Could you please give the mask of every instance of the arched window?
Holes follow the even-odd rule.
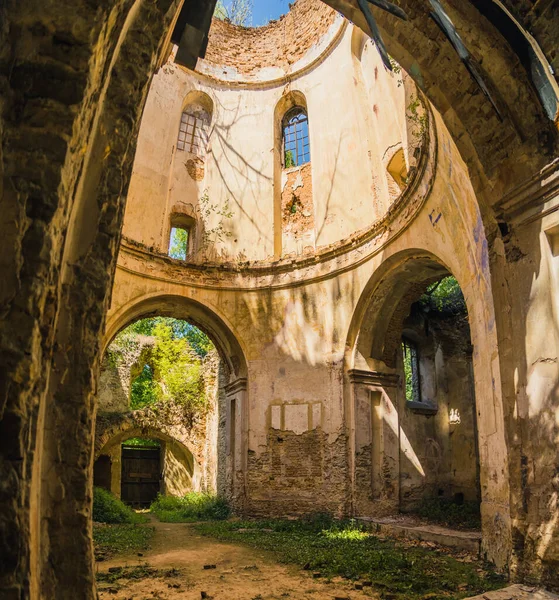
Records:
[[[405,381],[405,392],[406,400],[410,402],[421,402],[420,380],[419,355],[417,344],[406,338],[402,339],[403,362]]]
[[[210,121],[210,117],[207,111],[199,105],[189,105],[182,114],[177,143],[177,150],[184,151],[204,157],[206,154],[208,143]]]
[[[293,107],[285,116],[283,120],[283,167],[288,168],[300,166],[310,162],[310,146],[309,141],[308,118],[305,110],[300,107]]]

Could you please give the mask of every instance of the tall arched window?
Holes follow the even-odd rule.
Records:
[[[302,107],[296,106],[287,112],[283,120],[283,168],[297,167],[310,162],[310,146],[309,141],[308,118],[306,112]]]
[[[210,116],[204,108],[196,104],[187,107],[182,114],[177,143],[177,150],[184,151],[203,157],[206,155],[209,135]]]

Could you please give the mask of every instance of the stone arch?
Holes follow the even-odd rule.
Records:
[[[7,294],[1,297],[4,327],[1,349],[5,390],[1,405],[3,421],[0,432],[6,452],[1,475],[9,483],[0,523],[0,538],[9,541],[1,557],[3,587],[20,596],[38,597],[39,586],[45,597],[54,597],[57,591],[82,589],[84,598],[94,598],[91,543],[88,526],[91,434],[95,377],[100,351],[98,342],[108,304],[124,204],[139,121],[148,86],[169,27],[180,6],[177,2],[83,5],[78,12],[74,2],[60,2],[44,9],[48,28],[29,18],[29,5],[15,2],[1,7],[3,27],[0,36],[11,77],[1,74],[10,100],[2,109],[2,135],[14,141],[15,155],[1,157],[5,201],[2,242],[8,262],[4,270]],[[378,13],[392,55],[423,85],[429,98],[441,112],[475,178],[476,190],[490,206],[489,192],[496,199],[535,172],[557,151],[556,133],[534,101],[527,82],[503,40],[466,2],[451,0],[453,15],[468,45],[490,52],[498,41],[490,79],[507,101],[512,118],[503,128],[490,113],[488,103],[467,79],[467,73],[429,19],[428,8],[410,0],[401,0],[418,29],[413,33],[405,23],[399,36],[391,17]],[[558,21],[554,14],[532,14],[530,2],[518,7],[513,0],[504,2],[526,31],[529,25],[544,54],[559,73],[556,45]],[[16,129],[35,112],[47,129],[41,131],[49,141],[48,170],[42,154],[27,146]],[[48,74],[37,48],[56,48]],[[360,19],[346,0],[330,0],[350,17]],[[12,33],[29,40],[32,46],[6,43]],[[41,85],[47,75],[66,85]],[[54,433],[62,428],[74,432],[64,440]],[[101,162],[83,160],[92,153],[103,157]],[[421,56],[413,57],[412,48],[422,48]],[[72,537],[57,534],[71,529]],[[25,112],[19,109],[32,99]]]
[[[153,293],[133,300],[109,315],[103,345],[103,350],[107,347],[118,332],[131,323],[140,319],[155,316],[166,316],[184,320],[190,322],[211,338],[227,368],[230,382],[247,377],[247,366],[244,349],[242,349],[239,336],[235,334],[232,326],[226,322],[225,318],[209,307],[195,300],[183,296]]]
[[[499,350],[493,324],[480,316],[492,312],[484,306],[484,299],[470,286],[464,284],[463,273],[456,272],[431,252],[416,247],[398,252],[384,260],[365,287],[356,307],[346,342],[345,368],[347,389],[347,410],[348,426],[354,431],[360,417],[355,402],[356,386],[364,386],[387,398],[393,398],[399,385],[396,357],[396,353],[400,347],[404,321],[411,307],[429,284],[450,274],[455,276],[462,289],[469,315],[473,366],[481,484],[482,546],[488,558],[500,568],[509,566],[512,549],[510,527],[510,494],[505,427],[505,415],[502,397],[494,384],[494,375],[487,372],[487,358],[496,363]],[[392,417],[383,417],[391,426],[390,443],[399,445],[399,437],[394,438],[395,426],[390,420],[395,414],[393,410],[397,403],[391,401]],[[387,510],[394,510],[395,497],[386,500]],[[359,444],[355,437],[350,444],[353,453]],[[352,457],[354,468],[359,464],[358,458]]]
[[[22,134],[49,139],[42,154],[34,144],[10,144],[10,153],[2,153],[3,205],[8,216],[1,226],[3,243],[10,258],[3,272],[7,284],[0,299],[5,324],[0,351],[4,368],[2,380],[8,383],[2,400],[0,429],[8,447],[2,467],[2,480],[11,481],[0,520],[0,538],[11,541],[0,549],[1,585],[13,595],[24,597],[54,597],[66,590],[79,590],[83,598],[95,598],[90,519],[92,462],[91,455],[94,383],[99,362],[99,342],[109,301],[126,198],[140,120],[148,89],[169,29],[182,2],[137,2],[96,5],[61,2],[36,13],[34,6],[12,3],[0,9],[3,26],[0,34],[3,62],[16,68],[0,73],[6,99],[0,116],[3,147],[8,139],[21,139]],[[15,35],[30,40],[27,49],[8,41]],[[20,339],[20,353],[14,353],[11,341]],[[28,311],[20,311],[25,298],[30,302]],[[25,116],[19,106],[35,107]],[[45,51],[53,58],[45,69]],[[62,530],[72,531],[72,535],[59,535]],[[58,431],[72,432],[60,437]]]
[[[246,354],[234,329],[227,320],[214,309],[188,297],[168,294],[154,293],[134,299],[109,315],[103,347],[105,348],[119,331],[131,323],[140,319],[156,316],[166,316],[188,321],[205,333],[213,342],[221,359],[217,383],[217,407],[211,419],[217,439],[206,430],[207,443],[217,450],[216,468],[214,469],[218,491],[229,498],[235,509],[242,510],[245,499],[245,475],[247,467],[248,447],[248,391],[247,378],[248,374]],[[200,464],[207,464],[200,458]]]
[[[406,0],[398,5],[408,13],[409,20],[404,22],[380,10],[373,10],[389,53],[415,81],[442,116],[470,171],[476,191],[485,209],[504,193],[514,188],[548,163],[557,152],[559,143],[556,126],[549,118],[519,57],[497,28],[479,11],[474,2],[447,0],[444,6],[476,61],[484,60],[481,70],[492,95],[501,113],[500,117],[476,85],[451,45],[431,18],[429,4]],[[549,26],[549,15],[534,16],[529,27],[523,20],[528,16],[508,0],[503,3],[510,12],[518,17],[517,21],[524,34],[537,23],[540,35],[535,37],[541,48],[540,60],[550,60],[557,74],[557,56],[554,50],[554,36]],[[327,4],[338,10],[368,34],[369,29],[355,0],[324,0]],[[512,177],[507,165],[517,169]]]
[[[175,488],[182,488],[183,493],[189,486],[192,491],[201,491],[204,484],[200,461],[195,445],[187,436],[183,436],[167,429],[143,425],[134,413],[130,413],[120,416],[119,420],[111,419],[97,424],[95,440],[94,460],[96,461],[102,456],[110,456],[116,464],[116,470],[120,471],[120,449],[123,443],[135,437],[158,440],[164,444],[164,462],[168,455],[173,457],[175,462],[180,462],[182,479],[188,477],[190,481],[182,481],[180,485],[175,484]],[[112,481],[112,490],[116,497],[120,496],[120,472],[113,472],[111,477]],[[163,493],[169,492],[170,483],[166,482]],[[163,464],[163,473],[165,478],[166,464]]]

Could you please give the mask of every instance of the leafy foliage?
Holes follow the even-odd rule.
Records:
[[[427,131],[428,121],[428,116],[424,106],[419,96],[411,96],[409,105],[407,107],[407,117],[413,125],[412,135],[416,138],[417,141],[421,141],[424,137]]]
[[[192,492],[183,497],[169,496],[159,495],[150,508],[151,512],[155,514],[162,522],[191,522],[205,520],[222,520],[226,519],[230,516],[231,512],[229,505],[226,499],[212,494],[204,493]]]
[[[252,0],[232,0],[226,5],[222,0],[218,0],[214,14],[215,17],[222,20],[227,20],[236,25],[247,27],[252,24],[253,3]]]
[[[417,348],[411,341],[404,339],[402,343],[404,372],[405,378],[405,382],[406,400],[418,402],[421,398],[419,380],[419,372]]]
[[[153,404],[159,399],[159,387],[156,381],[154,381],[153,372],[152,368],[146,364],[142,370],[141,374],[137,378],[133,380],[131,384],[130,403],[130,407],[134,410],[140,409]]]
[[[284,168],[286,169],[291,168],[295,166],[295,161],[293,155],[293,151],[291,150],[287,150],[285,151],[284,162]]]
[[[152,408],[161,412],[164,407],[167,413],[172,407],[181,408],[186,422],[192,424],[195,415],[203,413],[207,406],[203,368],[203,359],[214,347],[208,337],[199,329],[185,321],[164,317],[157,317],[137,321],[118,334],[108,350],[109,359],[119,371],[123,380],[130,380],[130,405],[133,410]]]
[[[154,532],[153,527],[140,526],[133,524],[105,524],[93,523],[93,535],[95,558],[97,560],[104,560],[118,554],[133,553],[147,549]]]
[[[151,361],[154,379],[159,383],[159,400],[166,402],[170,401],[196,410],[204,408],[206,403],[201,360],[190,349],[187,339],[183,337],[175,338],[172,329],[161,322],[154,329],[154,335],[156,342],[151,353]]]
[[[132,524],[145,522],[145,517],[135,512],[112,494],[108,491],[102,488],[95,487],[93,501],[93,521],[101,523],[118,524]]]
[[[157,325],[163,324],[171,328],[173,338],[186,338],[191,348],[195,350],[200,357],[205,357],[214,346],[210,339],[198,328],[187,321],[170,317],[153,317],[134,322],[125,329],[115,338],[115,342],[119,340],[121,336],[128,334],[132,334],[148,336],[155,336],[154,332]]]
[[[331,521],[325,528],[323,519],[296,521],[275,520],[255,521],[243,521],[200,524],[197,528],[201,533],[221,540],[244,544],[273,552],[281,562],[296,564],[320,573],[325,577],[341,576],[350,579],[362,578],[371,581],[377,594],[394,600],[457,599],[505,586],[505,580],[493,572],[487,564],[461,562],[439,551],[423,548],[414,543],[407,544],[378,538],[366,530],[365,526],[352,521]]]
[[[452,276],[448,276],[429,286],[425,294],[422,295],[419,301],[424,310],[450,315],[461,314],[467,314],[467,309],[465,300],[460,287],[456,279]]]
[[[172,228],[169,249],[169,256],[174,259],[185,260],[188,253],[189,231],[183,228]]]
[[[144,448],[148,447],[157,448],[161,447],[161,443],[157,440],[153,439],[135,438],[130,438],[123,442],[123,446],[130,447],[135,447]]]

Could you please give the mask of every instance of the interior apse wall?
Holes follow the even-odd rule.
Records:
[[[284,253],[302,253],[308,247],[324,248],[365,229],[384,214],[395,198],[390,195],[386,165],[394,150],[411,145],[406,125],[407,86],[384,69],[373,51],[366,50],[364,71],[375,73],[372,80],[364,77],[352,51],[353,26],[336,21],[327,46],[302,69],[291,74],[288,86],[285,79],[271,80],[264,77],[247,83],[240,83],[225,77],[220,81],[201,73],[187,71],[170,61],[155,76],[143,117],[123,232],[126,237],[161,252],[167,252],[169,224],[174,216],[184,214],[194,220],[194,243],[189,261],[240,262],[277,260]],[[279,143],[275,135],[278,104],[287,93],[300,93],[306,100],[310,134],[312,197],[312,242],[280,249],[274,244],[275,194],[277,165],[274,157]],[[188,167],[193,157],[175,147],[181,114],[191,97],[206,97],[213,107],[208,153],[198,170]]]

